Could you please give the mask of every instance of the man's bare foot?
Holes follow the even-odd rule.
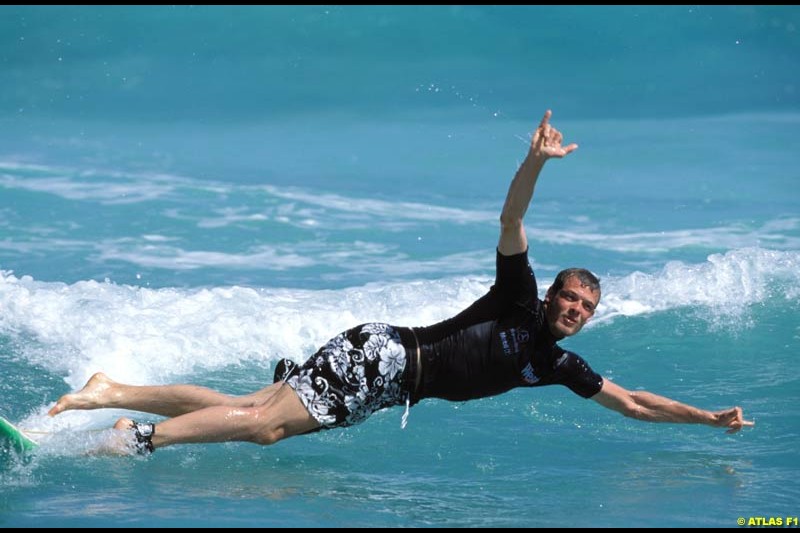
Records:
[[[101,372],[94,374],[80,391],[62,396],[48,412],[49,416],[55,416],[66,410],[87,410],[107,407],[111,397],[111,389],[116,383]]]
[[[136,455],[135,443],[135,439],[132,434],[132,428],[133,420],[126,418],[120,418],[113,427],[113,431],[105,435],[103,440],[91,453],[92,455],[113,456],[127,456]]]

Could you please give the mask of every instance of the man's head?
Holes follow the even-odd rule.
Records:
[[[570,268],[560,272],[546,294],[544,302],[546,320],[552,334],[558,339],[573,335],[580,331],[584,324],[593,316],[601,295],[599,279],[587,270],[578,268]]]

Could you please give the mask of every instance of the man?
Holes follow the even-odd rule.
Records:
[[[528,153],[510,186],[500,219],[501,233],[497,250],[496,280],[489,292],[457,316],[434,325],[420,328],[393,327],[387,324],[362,324],[335,337],[299,367],[285,360],[278,364],[275,383],[254,393],[236,398],[193,385],[132,386],[114,382],[101,373],[95,374],[81,391],[63,396],[50,411],[51,417],[70,409],[122,408],[171,417],[157,424],[138,423],[123,417],[113,427],[130,431],[130,445],[141,454],[177,443],[247,441],[267,445],[294,435],[360,423],[378,409],[405,404],[404,424],[411,405],[428,396],[458,401],[496,395],[521,386],[565,385],[577,394],[630,417],[653,422],[697,423],[727,428],[730,434],[754,423],[745,420],[740,407],[711,412],[643,391],[629,391],[595,373],[581,357],[559,347],[556,341],[578,333],[591,318],[600,299],[600,281],[585,269],[568,269],[560,273],[542,301],[538,297],[536,281],[528,260],[528,246],[523,220],[541,170],[548,158],[563,158],[578,148],[576,144],[562,145],[562,134],[548,123],[552,114],[548,109],[533,136]]]

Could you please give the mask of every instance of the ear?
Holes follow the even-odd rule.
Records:
[[[551,301],[552,297],[551,290],[548,290],[543,300],[543,305],[544,305],[546,309],[547,307]]]
[[[548,303],[552,300],[553,294],[552,285],[547,291],[545,297],[543,301],[544,303]]]

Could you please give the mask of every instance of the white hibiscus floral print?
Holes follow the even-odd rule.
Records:
[[[349,330],[332,339],[285,381],[295,390],[308,411],[324,428],[353,425],[362,422],[377,410],[404,403],[407,396],[401,382],[406,363],[406,353],[398,333],[392,326],[380,323],[368,323]]]
[[[335,422],[335,416],[330,414],[328,402],[320,401],[324,396],[316,393],[309,371],[301,371],[299,375],[295,376],[295,389],[302,402],[313,417],[322,424]]]
[[[382,375],[388,376],[388,380],[392,380],[399,373],[404,369],[405,363],[405,351],[402,344],[392,342],[381,348],[380,353],[380,357],[379,370]]]

